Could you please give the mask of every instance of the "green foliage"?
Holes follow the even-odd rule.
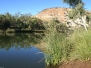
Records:
[[[73,7],[74,8],[80,3],[84,5],[85,4],[81,1],[83,0],[63,0],[63,2],[68,4],[68,5]]]
[[[56,28],[54,29],[58,32],[64,33],[67,33],[68,29],[66,25],[65,24],[60,22],[59,20],[53,19],[49,22],[45,22],[45,24],[44,25],[46,30],[49,31],[51,31],[49,30]],[[50,26],[51,26],[51,27],[50,28]]]
[[[10,27],[10,20],[8,19],[11,19],[11,15],[8,13],[5,14],[7,15],[2,15],[1,13],[0,18],[0,27],[5,30]]]
[[[53,20],[52,21],[51,23],[50,21],[50,25],[49,28],[50,26],[48,33],[44,35],[46,35],[45,38],[46,48],[45,61],[47,65],[55,65],[67,60],[71,51],[71,47],[72,47],[68,40],[66,35],[63,33],[59,33],[56,28],[57,24],[56,26],[57,22]]]
[[[91,60],[91,41],[90,43],[91,39],[91,29],[87,30],[89,31],[78,30],[80,31],[75,31],[71,37],[72,41],[73,43],[74,41],[74,50],[71,54],[71,59],[76,59],[83,60],[88,61],[86,60]]]
[[[77,30],[78,29],[74,30],[74,32],[68,36],[63,33],[59,33],[56,28],[56,22],[53,21],[49,23],[52,25],[49,26],[50,28],[48,32],[48,33],[45,34],[45,40],[44,40],[46,44],[45,60],[45,61],[47,65],[52,65],[56,66],[54,65],[59,64],[63,62],[77,59],[85,61],[91,60],[91,41],[90,43],[91,39],[91,28],[88,29],[88,31],[85,31],[85,30],[81,28]]]
[[[34,17],[35,18],[32,18],[30,22],[31,30],[44,30],[45,28],[43,24],[42,20],[39,19]]]
[[[79,3],[74,9],[71,9],[73,10],[69,12],[69,18],[74,19],[79,18],[77,17],[81,18],[80,17],[85,15],[85,11],[82,4]]]
[[[5,29],[5,30],[9,28],[16,29],[22,29],[35,30],[44,30],[45,29],[44,26],[43,21],[37,18],[31,17],[31,14],[24,14],[18,13],[14,15],[14,16],[8,13],[4,13],[6,14],[0,14],[0,29]]]
[[[87,19],[86,17],[87,21],[87,22],[91,21],[91,14],[88,14],[86,15]]]

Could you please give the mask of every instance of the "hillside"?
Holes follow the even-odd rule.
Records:
[[[71,8],[65,8],[56,7],[52,8],[48,8],[43,10],[34,16],[42,20],[48,21],[54,18],[57,19],[62,22],[65,22],[67,17],[68,12],[71,11]],[[90,13],[91,15],[91,11],[87,10],[86,11],[88,15]]]
[[[48,21],[54,18],[55,18],[62,22],[65,21],[65,16],[67,12],[71,10],[70,8],[63,8],[58,7],[54,8],[50,8],[42,10],[41,12],[34,16],[36,17],[43,20]]]

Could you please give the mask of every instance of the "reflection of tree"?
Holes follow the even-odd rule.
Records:
[[[8,36],[6,35],[4,36],[0,36],[0,47],[1,49],[4,48],[7,50],[10,50],[8,49],[14,46],[16,49],[23,48],[27,48],[32,47],[30,46],[38,43],[39,43],[43,36],[43,34],[39,33],[31,33],[33,34],[27,33],[28,34],[24,33],[19,33],[12,36]]]

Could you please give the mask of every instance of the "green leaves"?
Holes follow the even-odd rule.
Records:
[[[82,1],[83,0],[63,0],[64,3],[66,3],[73,8],[75,8],[79,3],[84,4]]]
[[[14,15],[14,16],[7,12],[8,13],[2,14],[0,14],[0,27],[1,29],[5,29],[6,31],[7,28],[11,28],[16,30],[17,29],[22,29],[35,30],[44,30],[45,28],[42,20],[39,19],[34,17],[31,17],[31,14],[21,14],[19,13]]]
[[[82,4],[80,3],[73,9],[71,9],[73,10],[69,12],[69,18],[74,19],[79,18],[77,17],[81,18],[80,17],[85,15],[86,13]]]
[[[69,54],[71,50],[70,47],[71,49],[71,44],[67,43],[70,41],[67,41],[67,35],[66,37],[65,33],[58,32],[56,28],[58,23],[58,22],[54,20],[50,21],[52,22],[48,22],[50,23],[49,27],[50,27],[48,31],[49,32],[45,34],[45,38],[46,48],[46,52],[47,52],[45,56],[45,61],[47,65],[50,65],[51,64],[55,66],[56,65],[66,60],[67,60],[67,59],[69,56]],[[61,25],[62,29],[63,27],[62,26],[64,25]]]

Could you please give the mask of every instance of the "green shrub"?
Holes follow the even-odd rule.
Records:
[[[74,43],[74,50],[71,54],[71,59],[75,59],[86,60],[90,60],[91,58],[91,30],[90,29],[87,31],[75,31],[71,38]]]
[[[50,23],[50,27],[48,33],[44,34],[47,35],[45,37],[46,49],[45,60],[47,65],[51,65],[49,64],[55,65],[61,63],[63,61],[69,60],[68,59],[69,55],[71,51],[72,47],[68,40],[66,35],[63,33],[59,33],[56,28],[56,23],[57,22],[53,21],[51,22]]]
[[[87,19],[87,22],[91,21],[91,14],[87,14],[86,21]]]
[[[53,21],[51,26],[50,24],[50,28],[48,32],[49,33],[44,34],[46,35],[45,38],[46,48],[45,57],[45,61],[47,65],[54,65],[59,64],[63,62],[70,61],[75,59],[84,60],[82,61],[87,60],[85,61],[90,60],[91,60],[91,29],[88,29],[88,31],[86,31],[83,29],[82,28],[74,30],[74,32],[68,36],[67,36],[63,33],[59,33],[56,29],[55,21],[54,23]]]

